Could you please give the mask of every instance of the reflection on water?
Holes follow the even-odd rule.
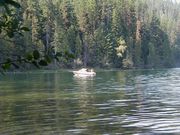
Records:
[[[25,73],[9,74],[8,76],[0,78],[0,134],[5,135],[25,135],[41,135],[39,134],[48,135],[65,134],[69,135],[74,134],[85,134],[89,135],[108,134],[180,134],[180,101],[179,97],[180,91],[180,69],[171,69],[167,70],[150,70],[128,71],[98,71],[96,77],[80,78],[73,77],[72,73],[64,71],[65,72],[43,72]]]

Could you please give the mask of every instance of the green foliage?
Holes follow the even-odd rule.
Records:
[[[47,66],[51,63],[53,59],[57,59],[61,56],[56,52],[54,52],[54,47],[49,45],[47,45],[51,42],[48,36],[49,35],[51,30],[46,31],[49,26],[49,23],[46,27],[45,40],[42,36],[41,40],[44,41],[45,51],[45,53],[40,53],[40,51],[39,50],[29,51],[31,53],[26,53],[23,57],[23,54],[16,54],[17,57],[14,57],[8,58],[5,62],[1,62],[0,64],[0,68],[1,72],[12,69],[14,68],[19,69],[21,64],[28,64],[33,65],[38,68],[39,68],[42,66]],[[16,40],[16,35],[23,36],[22,32],[26,32],[31,30],[27,27],[23,26],[23,25],[19,17],[21,16],[16,16],[18,11],[17,7],[18,8],[20,8],[20,4],[14,1],[8,0],[6,1],[0,1],[0,7],[1,5],[3,10],[4,9],[6,10],[1,14],[0,19],[1,17],[0,24],[0,37],[4,37],[2,39],[5,41],[11,41],[8,39],[12,39],[12,41],[16,42],[17,38]],[[66,51],[64,57],[65,55],[66,59],[74,58],[74,56],[73,54]],[[10,5],[12,6],[16,9],[10,9],[12,8],[8,6]],[[41,31],[43,32],[39,34],[41,34],[43,35],[44,30]],[[42,28],[44,27],[39,27]]]
[[[40,54],[38,50],[34,50],[33,52],[33,56],[35,60],[39,59],[40,58]]]
[[[125,40],[121,37],[120,37],[117,42],[118,43],[118,47],[116,47],[117,55],[119,57],[123,57],[123,55],[125,52],[127,48],[127,46]]]
[[[6,6],[10,5],[16,7],[16,8],[20,8],[20,4],[17,2],[13,0],[1,0],[0,5],[1,6]]]
[[[19,63],[32,64],[38,68],[42,66],[50,65],[50,67],[56,66],[65,67],[90,66],[102,67],[139,68],[145,68],[168,67],[173,66],[173,61],[178,61],[179,56],[177,50],[180,50],[179,40],[180,20],[180,9],[178,4],[173,3],[169,0],[165,1],[157,0],[155,5],[151,0],[142,1],[126,0],[60,0],[48,1],[39,0],[25,0],[27,1],[19,0],[20,4],[12,0],[3,1],[0,1],[0,19],[0,51],[2,52],[0,60],[1,64],[1,69],[15,68]],[[3,61],[10,58],[11,62]]]

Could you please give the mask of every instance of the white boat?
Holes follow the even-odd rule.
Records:
[[[88,70],[87,68],[83,68],[77,71],[73,71],[74,75],[80,77],[86,77],[90,76],[94,76],[97,74],[92,70],[94,69]]]

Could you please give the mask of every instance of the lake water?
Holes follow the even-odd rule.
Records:
[[[75,78],[71,72],[65,71],[43,71],[28,73],[21,73],[9,74],[5,76],[0,76],[0,135],[77,135],[126,135],[130,134],[139,135],[170,134],[180,134],[180,69],[165,69],[163,70],[147,70],[125,71],[98,71],[96,76],[92,78]]]

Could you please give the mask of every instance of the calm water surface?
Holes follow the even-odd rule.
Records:
[[[180,134],[180,69],[169,69],[165,70],[149,70],[127,71],[98,71],[96,77],[92,78],[77,78],[73,77],[72,73],[67,71],[44,71],[29,73],[22,73],[8,74],[6,77],[0,76],[0,135],[71,135],[75,134],[82,135],[126,135],[130,134],[139,135],[170,134]]]

